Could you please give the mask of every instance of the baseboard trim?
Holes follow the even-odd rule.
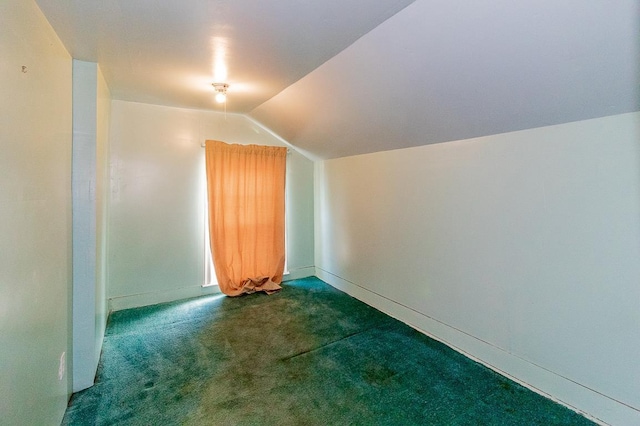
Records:
[[[109,311],[116,311],[162,303],[183,299],[213,294],[221,294],[219,287],[217,285],[205,286],[196,286],[173,289],[165,291],[153,292],[122,296],[109,298],[108,305]],[[315,275],[315,267],[312,266],[291,269],[283,278],[283,282],[309,277]]]
[[[109,298],[109,311],[116,311],[174,301],[184,299],[213,294],[221,294],[219,287],[216,284],[211,286],[196,286],[173,289],[164,291],[144,293],[124,296],[120,296]]]
[[[316,267],[316,276],[328,284],[397,319],[506,377],[526,387],[575,411],[597,423],[607,425],[617,425],[640,424],[640,411],[634,408],[525,360],[488,343],[469,335],[419,312],[413,310],[321,268]]]
[[[290,271],[283,278],[283,282],[315,276],[315,266],[308,266],[306,267],[301,267],[288,270]]]

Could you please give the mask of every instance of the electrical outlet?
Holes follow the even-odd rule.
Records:
[[[59,381],[62,381],[64,377],[65,373],[66,365],[66,352],[62,352],[59,362],[58,377]]]

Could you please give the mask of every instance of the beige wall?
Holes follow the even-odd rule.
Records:
[[[71,159],[72,107],[71,103],[72,65],[70,57],[33,1],[3,0],[0,4],[0,129],[0,309],[0,424],[60,424],[70,391],[69,373],[62,371],[62,379],[58,377],[61,356],[70,359],[71,233]],[[68,363],[63,363],[63,370],[67,370]]]
[[[316,265],[320,277],[485,362],[561,400],[614,424],[640,424],[640,369],[638,365],[640,308],[640,112],[474,139],[325,161],[316,164]]]
[[[109,234],[109,279],[108,294],[115,309],[199,295],[212,290],[203,288],[204,212],[204,150],[201,145],[207,139],[216,139],[231,143],[274,145],[283,145],[282,141],[244,116],[207,111],[167,107],[113,100],[110,133],[111,187]],[[313,163],[294,151],[288,159],[289,171],[287,184],[289,268],[292,274],[313,275]]]

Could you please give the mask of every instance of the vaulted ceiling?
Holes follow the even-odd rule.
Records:
[[[456,140],[640,110],[640,0],[527,0],[515,2],[511,0],[320,0],[193,0],[178,2],[159,0],[35,0],[73,57],[99,63],[114,99],[220,111],[213,99],[212,82],[229,83],[228,111],[245,114],[258,121],[316,160]]]

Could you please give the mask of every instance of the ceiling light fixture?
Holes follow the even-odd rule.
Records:
[[[215,98],[216,102],[221,103],[225,103],[226,101],[227,90],[229,86],[228,84],[224,83],[212,83],[212,87],[213,86],[216,93]]]

